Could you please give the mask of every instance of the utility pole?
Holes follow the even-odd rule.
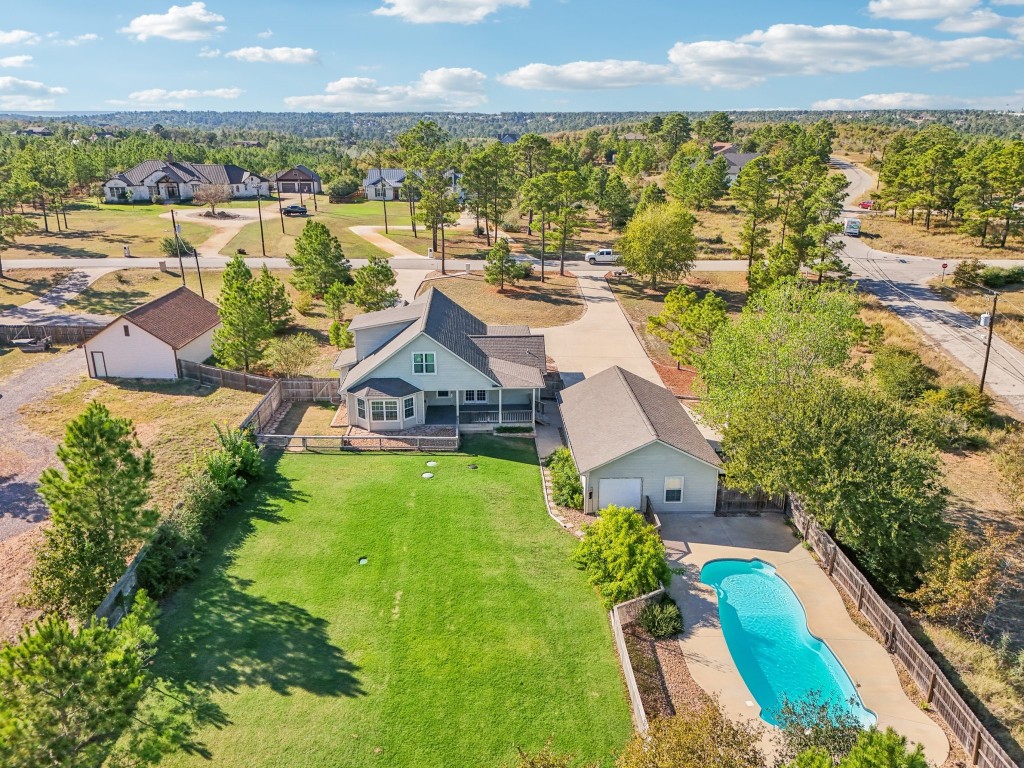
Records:
[[[983,393],[984,389],[992,343],[998,297],[998,292],[993,291],[993,300],[990,318],[989,317],[986,351],[982,370],[980,380],[979,392]]]
[[[201,274],[199,259],[198,249],[193,248],[193,253],[195,258],[201,296],[201,297],[205,298],[205,293],[203,288],[203,284]]]
[[[178,233],[178,226],[176,222],[175,213],[174,209],[172,207],[171,212],[172,228],[174,236],[176,252],[179,260],[179,269],[183,287],[186,286],[183,263],[181,254],[180,241]]]
[[[261,248],[263,257],[266,258],[266,253],[264,231],[261,204],[261,192],[258,186],[257,188],[257,202],[259,222],[261,238]]]
[[[281,200],[281,196],[280,185],[276,188],[279,206],[279,212],[281,227],[282,234],[285,234],[285,229],[283,212],[283,208]]]

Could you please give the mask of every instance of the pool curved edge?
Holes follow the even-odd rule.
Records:
[[[714,589],[720,628],[732,661],[741,679],[757,706],[759,719],[773,727],[778,727],[771,717],[765,717],[765,704],[758,695],[762,687],[751,683],[749,666],[738,658],[734,646],[737,640],[735,633],[727,631],[726,626],[729,622],[723,616],[723,603],[738,614],[736,607],[730,603],[720,583],[713,583],[705,580],[705,574],[708,567],[729,563],[758,565],[763,572],[770,574],[785,587],[786,592],[800,610],[796,617],[800,634],[817,644],[821,648],[807,647],[808,652],[813,653],[827,667],[830,658],[848,683],[850,696],[846,696],[841,685],[837,685],[838,701],[846,703],[845,709],[859,719],[865,728],[877,725],[877,713],[865,706],[858,689],[858,685],[839,657],[826,640],[812,632],[809,625],[807,607],[785,577],[779,574],[777,566],[761,558],[733,558],[725,557],[708,560],[701,566],[698,577],[699,583]],[[797,695],[789,700],[799,701],[801,691],[797,691]],[[855,699],[857,707],[849,706],[850,699]],[[749,575],[756,574],[752,570]]]

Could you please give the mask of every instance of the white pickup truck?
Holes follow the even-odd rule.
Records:
[[[603,248],[593,252],[589,252],[585,255],[584,259],[592,265],[600,264],[616,264],[620,254],[615,253],[611,248]]]

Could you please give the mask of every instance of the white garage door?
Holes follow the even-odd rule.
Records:
[[[604,478],[599,480],[598,498],[600,510],[612,505],[640,509],[642,500],[642,478]]]

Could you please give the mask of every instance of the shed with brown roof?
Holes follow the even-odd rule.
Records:
[[[217,306],[186,288],[182,287],[131,310],[112,321],[105,329],[84,344],[88,373],[93,378],[136,378],[173,379],[179,376],[178,360],[201,363],[211,356],[214,331],[220,326]]]
[[[721,461],[684,408],[668,390],[615,365],[561,392],[560,410],[568,443],[584,485],[584,510],[592,514],[610,505],[644,508],[647,499],[655,512],[711,513],[715,510]]]

